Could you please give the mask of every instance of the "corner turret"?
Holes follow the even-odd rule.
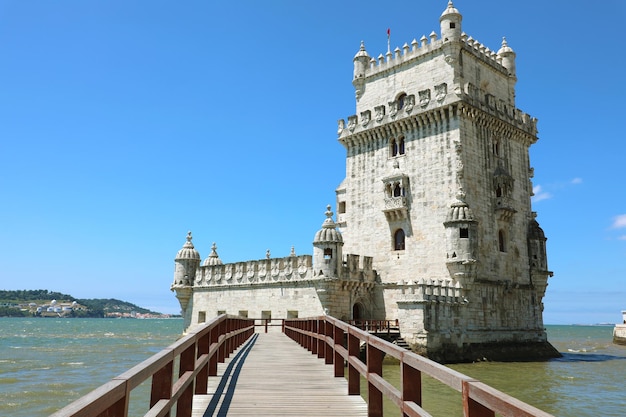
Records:
[[[187,235],[185,244],[183,246],[178,252],[175,258],[175,266],[174,281],[173,285],[192,285],[201,260],[199,252],[194,247],[192,240],[192,235],[190,230]]]
[[[459,12],[454,6],[452,0],[449,0],[447,8],[445,9],[440,18],[441,38],[444,42],[456,40],[459,40],[461,36],[461,26],[462,16]]]
[[[509,47],[505,37],[503,37],[502,44],[501,48],[498,50],[497,54],[501,61],[502,65],[508,70],[510,78],[516,79],[516,66],[515,61],[516,55],[512,48]]]
[[[363,92],[364,82],[365,73],[368,67],[371,58],[365,49],[364,43],[362,40],[361,43],[360,48],[353,60],[354,66],[354,71],[353,84],[356,90],[356,95],[357,99],[361,96]]]
[[[316,234],[313,243],[314,248],[313,253],[313,270],[316,275],[322,275],[328,278],[341,278],[341,270],[343,238],[340,232],[336,229],[336,225],[332,218],[333,213],[329,204],[325,213],[326,217],[321,229]]]
[[[194,247],[192,240],[192,233],[189,231],[184,245],[178,252],[175,258],[175,264],[174,281],[171,286],[171,290],[176,292],[176,296],[179,301],[184,319],[184,328],[186,329],[190,326],[191,318],[190,314],[192,309],[190,301],[192,296],[193,286],[194,280],[201,261],[200,254]]]

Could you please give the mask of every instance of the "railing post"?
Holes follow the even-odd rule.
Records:
[[[334,324],[330,323],[331,322],[326,321],[325,326],[325,335],[324,339],[325,345],[325,364],[333,364],[333,346],[330,344],[333,339],[334,333]]]
[[[348,352],[349,356],[348,367],[348,395],[360,395],[360,374],[358,370],[352,365],[351,360],[359,360],[359,356],[360,348],[359,339],[348,330]]]
[[[192,409],[192,404],[194,388],[194,384],[190,383],[185,389],[177,401],[177,406],[176,417],[191,417]],[[186,349],[180,354],[179,371],[179,378],[183,376],[188,371],[193,371],[195,367],[196,347],[196,342]]]
[[[219,349],[209,358],[208,375],[211,376],[217,376],[218,354]],[[219,338],[219,324],[210,329],[209,346],[217,343]]]
[[[165,366],[155,373],[153,374],[152,378],[150,402],[150,408],[152,408],[159,400],[171,398],[171,393],[173,373],[173,361],[169,361]],[[170,413],[166,413],[166,417],[169,417]]]
[[[334,328],[334,377],[344,377],[344,362],[342,357],[338,349],[339,346],[343,346],[344,332],[339,326],[335,325]]]
[[[326,324],[324,320],[317,320],[318,326],[318,330],[317,334],[318,338],[316,339],[317,347],[317,352],[318,358],[324,358],[325,351],[325,347],[323,343],[325,343],[324,339],[319,337],[321,335],[325,335],[325,326]]]
[[[217,357],[219,363],[224,363],[225,359],[225,356],[226,344],[223,340],[220,346],[219,345]],[[220,338],[226,334],[226,321],[224,320],[219,323],[218,327],[219,329],[218,334]]]
[[[383,417],[383,395],[369,380],[369,374],[376,374],[382,376],[382,364],[383,356],[382,351],[372,346],[368,339],[367,346],[367,359],[368,381],[368,417]]]
[[[418,370],[402,362],[401,367],[401,377],[402,401],[412,401],[421,407],[422,403],[422,386],[421,371]],[[407,414],[403,414],[404,417],[407,417]]]
[[[463,405],[464,417],[495,417],[495,412],[477,402],[470,397],[469,390],[469,381],[462,381],[462,395]]]
[[[208,387],[208,372],[209,364],[207,363],[198,373],[195,383],[195,394],[206,394]],[[209,350],[210,340],[209,342],[210,335],[209,331],[206,334],[198,339],[198,346],[196,359],[205,354],[208,354]]]
[[[318,352],[318,348],[317,339],[314,337],[317,335],[318,331],[318,324],[317,320],[311,320],[308,322],[310,325],[311,336],[308,336],[312,354],[317,354]]]

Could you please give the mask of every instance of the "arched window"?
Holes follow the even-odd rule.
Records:
[[[396,184],[393,190],[393,196],[395,197],[399,197],[403,195],[402,190],[400,184]]]
[[[397,156],[398,152],[398,144],[395,139],[392,139],[390,143],[390,147],[391,155],[393,156]]]
[[[498,239],[499,251],[502,252],[506,252],[506,248],[505,233],[501,228],[498,232]]]
[[[404,137],[402,137],[399,139],[398,150],[398,154],[403,155],[405,154],[405,141]]]
[[[404,229],[399,229],[395,232],[394,237],[394,250],[405,250],[405,234],[403,230]]]
[[[406,96],[407,96],[406,93],[402,93],[398,96],[397,101],[397,106],[398,110],[400,110],[404,107]]]

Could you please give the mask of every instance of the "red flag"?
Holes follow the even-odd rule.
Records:
[[[388,27],[387,32],[388,39],[390,36],[390,30]]]

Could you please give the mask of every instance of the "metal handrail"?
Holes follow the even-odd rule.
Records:
[[[254,320],[238,318],[231,316],[222,315],[193,330],[173,344],[139,364],[51,415],[51,417],[128,417],[130,392],[149,378],[152,378],[149,410],[145,417],[166,417],[176,407],[176,417],[191,417],[193,394],[207,394],[208,376],[217,376],[217,363],[222,363],[234,350],[245,342],[254,332]],[[174,375],[175,363],[178,369],[178,376]]]
[[[315,318],[285,320],[285,334],[319,357],[324,358],[326,364],[334,364],[334,377],[344,377],[344,362],[348,363],[348,395],[360,395],[360,379],[365,377],[368,387],[368,417],[383,417],[383,396],[387,397],[400,409],[404,416],[413,417],[431,417],[429,413],[422,408],[422,372],[461,393],[464,417],[495,417],[496,413],[504,417],[553,417],[552,415],[514,398],[479,381],[417,354],[397,346],[349,324],[330,316],[323,316]],[[385,354],[397,359],[400,363],[402,376],[399,390],[393,386],[382,377],[382,362]],[[362,342],[366,345],[367,362],[360,361],[359,353]],[[347,338],[347,347],[343,344]]]

